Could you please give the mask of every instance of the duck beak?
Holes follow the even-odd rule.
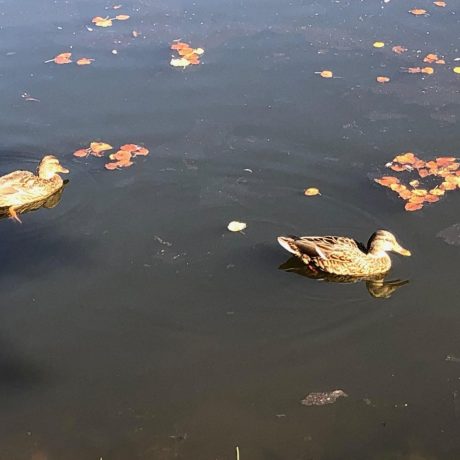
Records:
[[[393,248],[393,251],[398,253],[404,256],[411,256],[411,252],[403,247],[396,243]]]
[[[58,165],[57,172],[64,173],[69,173],[69,170],[65,168],[60,165]]]

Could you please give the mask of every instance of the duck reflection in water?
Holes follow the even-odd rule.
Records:
[[[370,295],[375,298],[381,298],[385,299],[390,298],[393,293],[402,286],[409,283],[409,280],[385,280],[386,274],[382,274],[363,277],[344,275],[336,275],[323,272],[306,265],[298,258],[293,256],[280,266],[278,269],[290,272],[313,279],[327,282],[344,283],[350,283],[365,282],[366,287]]]

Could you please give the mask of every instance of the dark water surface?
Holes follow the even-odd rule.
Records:
[[[241,460],[322,459],[460,459],[460,364],[446,355],[460,356],[459,247],[447,244],[435,235],[460,221],[458,191],[418,213],[405,213],[401,202],[371,180],[395,154],[409,150],[424,158],[459,153],[460,77],[452,72],[459,44],[458,0],[450,0],[444,9],[423,0],[416,2],[273,0],[119,0],[123,7],[113,12],[112,3],[98,0],[4,0],[0,2],[1,174],[20,168],[31,169],[46,151],[56,154],[72,174],[58,206],[23,215],[23,225],[1,220],[0,460],[235,459],[235,446],[240,446]],[[363,283],[343,285],[316,281],[277,269],[289,257],[274,241],[278,234],[348,234],[364,241],[380,227],[392,229],[414,257],[395,257],[391,277],[411,280],[388,299],[371,298]],[[74,159],[71,153],[96,139],[113,144],[144,143],[152,153],[125,171],[105,172],[102,158]],[[169,67],[171,41],[179,37],[205,49],[202,65],[182,70]],[[407,75],[399,67],[418,66],[428,52],[439,52],[448,62],[431,76]],[[342,389],[350,396],[326,407],[307,407],[299,404],[307,393]],[[75,56],[96,58],[91,66],[43,64],[45,60],[70,49]],[[127,13],[132,17],[107,29],[86,30],[92,17]],[[226,223],[235,219],[249,223],[245,234],[228,233]],[[310,185],[321,188],[322,197],[305,198],[301,191]],[[415,6],[430,10],[430,17],[412,17],[406,10]],[[315,72],[330,68],[339,78],[323,80]],[[410,49],[400,57],[390,51],[397,43]],[[388,75],[393,80],[385,86],[375,83],[376,75]],[[376,39],[387,43],[382,50],[371,47]],[[21,99],[24,91],[41,102]]]

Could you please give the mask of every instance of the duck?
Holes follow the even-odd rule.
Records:
[[[69,173],[69,170],[63,167],[55,156],[51,155],[45,155],[40,162],[35,173],[29,171],[19,170],[0,177],[0,208],[6,208],[10,217],[20,223],[22,223],[18,215],[22,208],[27,207],[38,202],[43,202],[63,188],[64,182],[59,173]]]
[[[393,234],[386,230],[378,230],[372,234],[366,246],[352,238],[340,236],[281,236],[276,239],[282,247],[302,260],[310,269],[335,275],[339,275],[363,277],[384,274],[390,270],[392,262],[387,252],[395,252],[405,256],[410,256],[411,252],[400,245]]]

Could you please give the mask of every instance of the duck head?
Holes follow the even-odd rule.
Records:
[[[59,160],[55,156],[51,155],[45,155],[41,161],[37,169],[37,174],[41,179],[48,180],[52,179],[56,174],[61,173],[69,173],[69,170],[60,165]]]
[[[395,252],[404,256],[410,256],[411,252],[403,247],[397,242],[396,238],[393,234],[388,231],[384,230],[378,230],[371,236],[369,240],[367,249],[369,254],[379,257],[390,251]]]

